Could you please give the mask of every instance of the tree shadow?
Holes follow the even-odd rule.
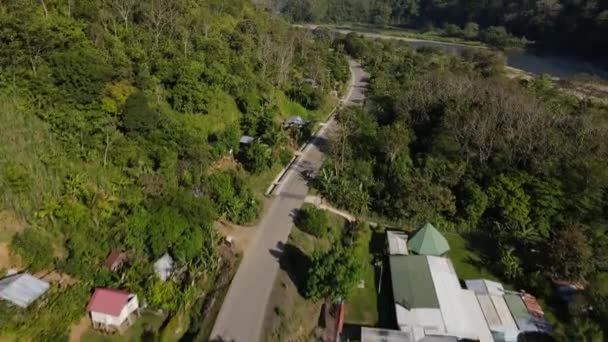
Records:
[[[330,143],[330,142],[326,137],[316,136],[315,136],[311,139],[310,144],[311,144],[319,149],[322,153],[327,154],[329,153]]]
[[[397,329],[395,308],[390,271],[389,257],[386,255],[382,257],[382,273],[380,276],[380,271],[378,267],[375,267],[375,286],[377,294],[378,292],[378,287],[380,284],[380,291],[377,298],[378,327],[389,329]]]
[[[361,341],[361,331],[363,326],[357,324],[345,323],[343,327],[341,338],[342,340],[347,341]]]
[[[369,247],[370,252],[375,256],[375,260],[381,260],[382,266],[382,272],[379,267],[374,266],[374,286],[377,296],[378,327],[390,329],[397,329],[396,317],[391,278],[390,269],[389,257],[386,252],[386,236],[384,232],[374,231],[370,240]]]
[[[308,271],[312,262],[309,256],[304,253],[301,249],[291,244],[287,244],[279,243],[276,248],[269,251],[272,255],[278,259],[281,268],[289,277],[296,287],[300,295],[304,297],[306,283],[308,275]]]
[[[474,231],[462,234],[465,241],[466,239],[465,248],[473,252],[480,257],[478,261],[470,257],[467,258],[466,262],[480,269],[485,268],[491,270],[496,263],[500,258],[500,252],[497,245],[497,242],[493,239],[489,235],[479,231]]]
[[[235,339],[231,339],[220,336],[215,336],[217,337],[213,337],[208,341],[211,342],[235,342]]]

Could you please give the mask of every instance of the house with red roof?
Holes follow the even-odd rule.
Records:
[[[113,332],[117,331],[121,333],[129,327],[135,320],[135,316],[139,316],[139,305],[137,295],[119,290],[96,288],[89,302],[87,307],[93,328],[109,332]]]

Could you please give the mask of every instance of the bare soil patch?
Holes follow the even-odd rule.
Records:
[[[88,317],[87,316],[83,316],[78,323],[72,325],[70,332],[69,340],[67,341],[72,342],[80,342],[85,332],[89,330],[90,326],[90,321]]]
[[[0,269],[21,269],[21,264],[18,257],[11,255],[8,243],[4,242],[0,242]]]
[[[227,170],[235,169],[236,168],[238,164],[236,160],[234,159],[233,155],[226,155],[213,163],[208,169],[208,174],[212,174],[216,172]]]
[[[322,311],[322,304],[308,301],[301,296],[296,285],[286,271],[280,270],[274,285],[266,310],[263,330],[266,336],[262,336],[262,341],[307,341],[314,340],[323,334],[323,329],[319,327]]]
[[[25,227],[26,222],[19,216],[14,212],[10,210],[2,210],[0,213],[0,242],[9,242],[15,234],[22,231]]]
[[[34,274],[36,277],[48,282],[56,284],[60,287],[63,288],[69,287],[77,282],[77,279],[73,278],[69,275],[55,270],[43,270]]]
[[[239,226],[223,220],[215,221],[215,227],[220,234],[225,238],[230,236],[234,239],[233,243],[236,249],[243,253],[245,252],[253,239],[257,230],[253,227]]]

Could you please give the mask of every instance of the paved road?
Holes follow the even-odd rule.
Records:
[[[266,308],[279,268],[279,259],[292,227],[294,214],[302,205],[309,189],[305,175],[318,171],[324,159],[323,147],[335,122],[332,117],[323,127],[312,141],[304,150],[301,156],[286,173],[281,183],[274,192],[276,196],[267,213],[259,225],[257,234],[247,250],[225,298],[211,334],[211,341],[240,342],[255,342],[260,340]],[[358,63],[351,61],[350,66],[352,75],[348,93],[345,99],[345,104],[357,104],[365,99],[364,91],[367,83],[367,75]]]

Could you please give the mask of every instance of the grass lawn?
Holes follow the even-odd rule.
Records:
[[[376,279],[376,271],[374,266],[370,263],[366,263],[362,274],[362,278],[364,282],[364,288],[355,288],[350,295],[346,304],[346,314],[345,321],[348,323],[373,326],[377,324],[378,320],[378,297]],[[371,254],[367,256],[371,259]]]
[[[484,262],[478,254],[468,246],[468,242],[460,234],[451,232],[443,233],[449,244],[450,248],[448,255],[451,259],[458,275],[460,279],[475,279],[482,278],[502,282],[493,273],[484,266]]]
[[[164,316],[160,316],[151,314],[142,314],[142,316],[138,318],[134,325],[129,328],[122,336],[117,334],[111,335],[103,334],[95,330],[91,329],[84,333],[81,340],[89,342],[109,342],[120,341],[139,342],[145,339],[146,331],[151,332],[151,335],[156,335],[163,321]]]
[[[282,91],[275,91],[273,95],[279,108],[280,114],[277,119],[278,123],[282,123],[287,118],[295,116],[300,116],[305,119],[319,122],[320,121],[324,121],[336,105],[338,101],[335,97],[327,96],[321,107],[315,110],[308,110],[298,103],[289,99]]]
[[[321,238],[317,238],[309,234],[308,234],[296,227],[292,229],[288,242],[297,247],[303,252],[310,257],[316,248],[326,251],[330,249],[334,241],[340,237],[346,223],[345,219],[343,217],[327,212],[326,213],[329,220],[330,230],[328,234]],[[310,207],[314,207],[314,205],[308,203],[304,203],[303,208]]]

